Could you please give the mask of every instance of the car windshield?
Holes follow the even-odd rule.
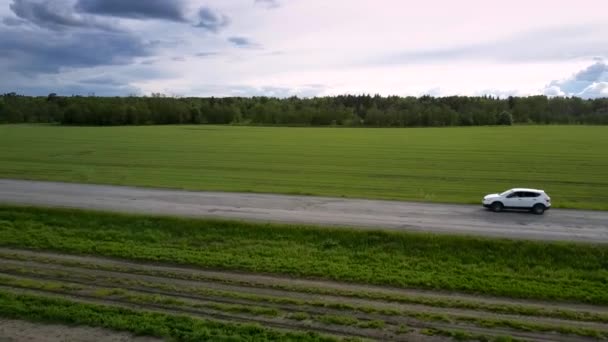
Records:
[[[508,190],[500,194],[500,196],[504,196],[510,193],[511,191],[512,193],[512,190]]]

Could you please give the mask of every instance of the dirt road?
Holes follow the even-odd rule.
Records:
[[[477,205],[455,205],[355,199],[240,193],[200,192],[115,186],[12,180],[0,180],[0,203],[65,207],[137,213],[250,220],[259,221],[359,227],[476,235],[524,239],[608,242],[608,212],[594,211],[552,209],[540,217],[524,212],[493,213]]]

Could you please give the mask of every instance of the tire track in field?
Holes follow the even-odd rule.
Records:
[[[109,270],[127,274],[147,276],[157,274],[170,275],[170,279],[198,281],[228,285],[243,285],[248,288],[273,289],[283,289],[288,288],[294,293],[304,293],[302,297],[309,298],[314,294],[304,291],[310,289],[323,289],[340,293],[374,293],[383,296],[402,296],[408,298],[418,298],[456,300],[491,304],[522,305],[533,308],[552,308],[559,310],[583,311],[608,315],[608,307],[577,303],[562,302],[558,303],[536,300],[527,300],[466,294],[462,293],[399,288],[384,286],[348,283],[326,280],[316,280],[266,274],[256,274],[243,272],[211,270],[197,268],[180,265],[170,265],[157,263],[84,255],[63,254],[54,252],[29,250],[0,247],[0,259],[9,260],[26,260],[50,265],[71,266],[93,270]],[[361,298],[352,295],[353,299]]]
[[[282,323],[282,322],[235,314],[225,314],[220,311],[208,310],[195,310],[183,308],[178,309],[154,304],[136,304],[109,298],[102,299],[93,296],[77,295],[59,292],[27,289],[28,288],[10,287],[0,285],[0,290],[14,293],[38,295],[46,297],[60,298],[83,303],[95,304],[108,306],[121,307],[136,310],[144,309],[147,311],[172,314],[177,315],[185,315],[203,319],[217,320],[230,323],[256,323],[270,327],[288,330],[294,330],[315,331],[321,333],[347,337],[382,338],[378,333],[362,333],[338,326],[336,327],[318,324],[314,325],[312,324],[306,325],[294,323]]]
[[[606,323],[576,321],[542,317],[525,317],[514,315],[499,315],[481,311],[443,308],[426,305],[415,305],[391,302],[386,300],[364,299],[338,295],[321,295],[302,292],[307,281],[278,277],[215,271],[207,271],[190,268],[154,265],[103,258],[77,256],[8,249],[0,249],[0,267],[5,274],[15,274],[32,279],[55,280],[62,282],[109,288],[118,287],[141,293],[160,295],[176,298],[230,304],[253,305],[289,312],[306,312],[313,315],[332,314],[344,314],[362,320],[381,320],[394,328],[397,324],[404,323],[419,330],[425,328],[458,329],[486,335],[506,335],[537,340],[552,336],[549,340],[557,336],[561,339],[570,339],[567,335],[552,333],[527,333],[517,330],[497,327],[489,328],[463,323],[427,321],[405,315],[384,315],[382,310],[406,310],[410,312],[456,315],[472,317],[492,317],[497,319],[528,320],[543,324],[576,326],[604,331],[608,330]],[[341,285],[350,290],[358,289],[368,291],[372,289],[379,291],[400,291],[395,289],[318,281],[310,281],[309,285],[320,286],[327,285],[327,291],[338,290]],[[593,313],[606,313],[606,308],[585,305],[557,304],[552,303],[553,307],[568,310],[577,310],[586,309]],[[178,290],[187,288],[221,291],[224,295],[215,295],[191,293]],[[384,338],[356,328],[352,336],[365,336],[373,338]],[[300,286],[290,290],[272,288],[292,281]],[[379,310],[371,314],[362,310],[354,310],[357,306]],[[129,273],[137,270],[154,271],[156,275]],[[237,316],[229,314],[238,320],[257,321],[249,317]],[[315,307],[310,301],[315,301],[328,304],[327,306]],[[251,300],[251,296],[270,299],[266,302],[258,300]],[[290,321],[292,329],[302,329]],[[296,301],[297,303],[281,303],[281,300]],[[450,294],[441,294],[441,298],[450,298]],[[541,305],[544,303],[532,302],[531,305]],[[191,280],[176,278],[180,275]],[[225,294],[237,294],[236,298]],[[107,268],[117,268],[108,272]],[[419,295],[429,291],[419,291]],[[475,298],[481,302],[485,298]],[[489,300],[506,301],[494,298]]]
[[[0,290],[15,293],[31,294],[71,300],[78,302],[121,307],[137,310],[144,309],[148,311],[180,315],[186,315],[204,319],[220,320],[225,322],[256,323],[269,327],[290,330],[314,331],[319,333],[345,337],[359,337],[377,340],[405,341],[420,340],[429,341],[446,340],[437,336],[426,336],[418,333],[426,328],[439,329],[445,331],[463,331],[485,337],[510,336],[520,339],[538,341],[553,341],[558,340],[568,342],[596,340],[579,336],[570,336],[553,333],[516,332],[506,329],[494,329],[472,326],[456,326],[446,323],[426,323],[406,321],[407,327],[416,329],[402,335],[379,331],[345,326],[322,324],[310,321],[305,324],[268,319],[263,319],[244,315],[232,314],[227,314],[220,311],[169,307],[165,305],[135,303],[109,298],[101,299],[97,297],[79,294],[64,293],[60,291],[47,291],[16,287],[9,287],[0,285]]]
[[[212,301],[217,303],[251,305],[294,312],[301,311],[316,314],[339,314],[344,311],[349,311],[349,315],[360,319],[369,320],[377,319],[394,324],[399,324],[414,313],[437,315],[457,315],[463,317],[476,317],[480,315],[480,311],[444,308],[420,305],[397,304],[383,301],[364,300],[338,296],[316,296],[295,292],[237,286],[228,286],[221,284],[148,276],[135,275],[116,272],[84,270],[77,268],[18,261],[4,261],[0,268],[0,273],[49,280],[85,285],[90,285],[94,278],[96,285],[108,287],[118,287],[129,290],[172,297]],[[576,321],[542,317],[532,317],[536,322],[554,325],[574,325],[594,329],[608,330],[608,324],[591,322]],[[486,318],[518,320],[529,318],[516,315],[486,313],[482,313]],[[226,295],[201,293],[200,289],[237,294],[237,298]],[[240,297],[244,294],[256,296],[262,299],[268,299],[268,303]],[[40,271],[31,273],[13,271],[19,267]],[[419,320],[411,319],[405,323],[416,326]],[[59,272],[64,271],[64,275],[53,274],[50,270]],[[392,315],[382,314],[387,311],[396,312]],[[395,320],[395,316],[399,316],[402,321]],[[376,314],[368,314],[373,309]],[[303,303],[288,304],[295,301]]]

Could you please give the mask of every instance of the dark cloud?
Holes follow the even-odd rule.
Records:
[[[125,82],[113,77],[106,75],[101,75],[103,76],[98,76],[79,80],[78,83],[85,84],[85,85],[90,84],[94,85],[115,86],[122,86],[126,83]]]
[[[206,7],[200,9],[198,14],[199,18],[199,22],[195,26],[199,27],[211,32],[216,33],[221,29],[229,25],[230,20],[227,16]]]
[[[97,15],[125,18],[144,20],[153,19],[164,20],[187,23],[191,22],[186,15],[186,7],[183,0],[78,0],[75,7],[78,12]],[[193,24],[210,32],[216,33],[230,24],[230,17],[206,7],[201,7],[198,13],[197,20]]]
[[[8,73],[8,79],[0,79],[0,93],[13,92],[35,96],[45,96],[51,93],[56,93],[63,96],[78,95],[87,95],[94,94],[97,96],[122,96],[142,93],[139,89],[129,84],[126,79],[116,78],[109,75],[101,75],[80,79],[72,79],[66,75],[52,74],[25,76],[12,73]]]
[[[237,47],[242,48],[260,48],[260,45],[254,42],[248,38],[238,36],[228,37],[228,41]]]
[[[545,95],[552,96],[576,96],[584,98],[589,98],[608,97],[608,64],[599,58],[595,63],[564,80],[556,80],[549,83],[544,90]]]
[[[76,7],[78,11],[92,14],[137,19],[158,19],[181,22],[187,21],[184,14],[184,3],[180,0],[78,0]]]
[[[111,31],[117,30],[110,25],[99,21],[89,16],[76,15],[73,10],[71,3],[64,0],[13,0],[9,7],[15,15],[24,20],[40,27],[56,30],[63,30],[69,28],[93,28]],[[20,19],[5,18],[4,23],[18,24]]]
[[[255,4],[257,5],[260,5],[270,9],[276,8],[280,7],[280,3],[279,0],[255,0]]]
[[[119,65],[130,64],[138,57],[151,56],[151,48],[138,38],[130,34],[125,33],[98,31],[86,31],[77,32],[67,35],[58,35],[52,32],[40,30],[21,30],[10,27],[0,28],[0,46],[2,46],[2,53],[0,57],[0,65],[9,67],[14,71],[21,74],[52,73],[58,72],[64,68],[83,68],[107,65]]]
[[[6,17],[2,19],[2,23],[5,25],[10,26],[17,26],[26,25],[28,22],[24,20],[17,18],[10,17]]]
[[[45,96],[51,93],[55,93],[61,96],[70,96],[74,95],[87,96],[118,96],[141,95],[141,90],[128,84],[105,84],[65,83],[64,80],[62,84],[58,83],[55,84],[41,85],[33,83],[26,85],[20,85],[7,87],[0,84],[0,92],[15,92],[19,94],[24,94],[34,96]]]

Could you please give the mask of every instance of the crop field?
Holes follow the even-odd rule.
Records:
[[[550,194],[556,207],[608,210],[608,127],[594,126],[524,126],[502,127],[384,129],[202,126],[90,127],[68,127],[41,125],[0,125],[0,177],[13,178],[177,188],[199,190],[281,193],[462,203],[479,203],[481,195],[514,187],[543,188]]]
[[[602,245],[501,240],[440,235],[328,229],[300,226],[253,224],[222,221],[124,215],[72,210],[11,207],[3,206],[0,213],[0,318],[99,327],[146,336],[184,341],[217,340],[335,341],[340,340],[490,340],[579,341],[608,339],[608,246]]]

